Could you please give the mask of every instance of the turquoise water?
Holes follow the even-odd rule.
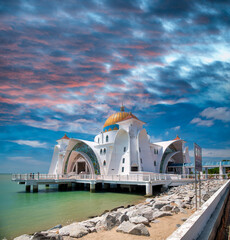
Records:
[[[95,193],[91,193],[87,191],[75,191],[59,192],[55,189],[47,189],[43,186],[39,186],[39,193],[25,193],[25,185],[19,185],[16,183],[11,181],[11,175],[0,175],[0,240],[4,237],[11,239],[25,233],[32,233],[36,231],[45,230],[59,224],[65,225],[74,221],[80,221],[86,219],[90,216],[100,214],[105,210],[108,210],[121,205],[126,205],[136,203],[144,197],[140,195],[121,193],[109,193],[105,192]]]

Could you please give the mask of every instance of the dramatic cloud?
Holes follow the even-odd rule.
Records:
[[[23,139],[28,142],[35,137],[28,130],[35,129],[48,132],[52,140],[37,133],[37,142],[53,145],[59,131],[74,132],[76,136],[84,133],[91,141],[96,133],[100,132],[107,117],[118,110],[123,101],[127,111],[132,112],[147,124],[148,132],[150,136],[165,136],[166,140],[175,138],[175,131],[179,131],[187,142],[193,138],[202,139],[203,143],[216,148],[227,147],[229,127],[230,57],[229,53],[230,1],[224,1],[172,1],[155,1],[127,0],[123,1],[97,0],[78,1],[12,0],[1,2],[0,17],[0,82],[0,125],[3,129],[1,134],[4,139]],[[17,135],[12,133],[16,127],[23,127],[25,131]],[[4,149],[6,155],[12,143],[7,142]],[[195,125],[199,126],[199,133],[194,133]],[[45,147],[40,146],[41,150],[46,151]],[[219,139],[227,139],[220,143]],[[6,127],[12,128],[5,132]]]

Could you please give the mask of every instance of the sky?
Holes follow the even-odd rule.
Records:
[[[89,140],[93,140],[95,135],[102,131],[105,120],[112,114],[119,111],[122,101],[126,111],[131,112],[146,123],[145,127],[153,142],[172,140],[178,135],[187,142],[192,158],[194,142],[203,147],[203,160],[216,161],[230,158],[230,21],[230,1],[220,0],[207,1],[189,0],[172,1],[166,0],[70,0],[66,1],[48,0],[0,0],[0,142],[1,146],[0,157],[0,172],[40,172],[47,173],[56,141],[66,133],[69,137]]]

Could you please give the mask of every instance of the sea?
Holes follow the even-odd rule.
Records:
[[[39,184],[39,193],[25,193],[25,185],[20,185],[15,182],[11,181],[11,174],[0,174],[0,239],[6,238],[7,240],[12,239],[23,234],[31,234],[37,231],[46,230],[59,224],[66,225],[76,221],[81,221],[87,219],[91,216],[95,216],[101,214],[105,211],[120,206],[125,206],[129,204],[136,204],[145,198],[142,195],[125,193],[103,192],[90,193],[89,191],[58,191],[56,186],[48,188]]]

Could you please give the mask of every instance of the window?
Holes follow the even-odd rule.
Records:
[[[106,152],[106,148],[104,148],[104,155]]]
[[[139,146],[139,152],[141,152],[141,148]]]
[[[109,138],[107,134],[106,136],[106,142],[110,141],[109,140]]]
[[[125,163],[125,158],[123,158],[122,163]]]
[[[106,166],[106,161],[104,159],[103,165]]]
[[[102,149],[100,149],[100,154],[102,154]]]
[[[124,152],[126,152],[126,147],[124,147]]]
[[[142,158],[140,158],[141,164],[142,162]]]
[[[124,172],[124,167],[122,167],[122,172]]]
[[[100,140],[98,137],[98,144]]]
[[[154,161],[154,166],[156,166],[156,161]]]
[[[158,148],[157,150],[157,155],[158,153]]]
[[[131,167],[131,171],[138,171],[138,167],[134,166],[135,167]]]

